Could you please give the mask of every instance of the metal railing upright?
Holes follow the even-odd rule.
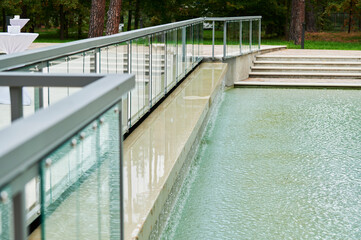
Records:
[[[222,55],[223,59],[227,58],[234,57],[254,52],[259,51],[261,46],[261,16],[251,16],[247,17],[214,17],[206,18],[204,22],[210,22],[212,27],[212,53],[211,55],[213,59],[218,55]],[[217,40],[221,42],[222,48],[217,55]],[[217,38],[217,33],[222,33],[222,38]]]

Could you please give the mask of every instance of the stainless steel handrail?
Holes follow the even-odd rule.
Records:
[[[5,71],[36,63],[53,59],[73,54],[107,46],[127,41],[149,35],[191,25],[203,22],[205,18],[197,18],[194,19],[171,23],[157,26],[140,29],[107,36],[92,38],[65,43],[54,46],[51,46],[40,49],[29,50],[29,51],[7,55],[0,56],[0,71]]]
[[[34,115],[14,121],[12,125],[0,131],[0,189],[6,186],[10,186],[13,197],[12,201],[14,206],[14,213],[13,214],[15,230],[15,239],[19,239],[23,240],[27,239],[27,231],[25,201],[25,185],[33,178],[39,175],[39,165],[44,157],[68,139],[73,136],[85,126],[96,119],[108,109],[121,101],[123,96],[135,86],[135,75],[69,75],[31,74],[29,82],[34,82],[38,86],[63,86],[71,80],[73,86],[84,86],[87,76],[89,84],[80,91],[56,103],[45,109],[40,110]],[[0,76],[0,85],[10,85],[10,87],[20,87],[23,85],[29,85],[23,77],[23,73],[18,74],[14,73],[2,73]],[[121,215],[121,228],[123,228],[123,212]],[[121,108],[119,114],[119,120],[121,123]],[[120,195],[121,203],[121,210],[123,205],[122,197]],[[68,78],[62,83],[58,80]],[[122,174],[120,177],[120,183],[122,187],[122,183]],[[122,134],[120,130],[119,135],[122,140]],[[3,201],[3,197],[1,193],[0,200]],[[9,82],[10,78],[14,82]],[[47,77],[48,82],[44,81]],[[122,161],[120,158],[120,165]]]

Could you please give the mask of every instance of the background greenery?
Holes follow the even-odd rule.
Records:
[[[286,45],[291,48],[300,48],[291,42],[287,41],[291,11],[291,0],[183,0],[122,0],[121,22],[125,24],[124,31],[144,27],[204,16],[212,17],[223,16],[251,16],[258,15],[262,16],[262,44]],[[25,31],[41,33],[36,42],[63,42],[86,38],[89,26],[89,19],[91,4],[91,0],[0,0],[1,15],[0,20],[0,32],[6,25],[6,16],[21,15],[22,18],[31,18],[30,22],[25,26]],[[351,33],[361,32],[361,0],[306,0],[306,29],[312,35],[306,35],[306,48],[331,49],[360,49],[361,34],[351,34],[353,39],[338,36],[326,39],[314,33],[327,32],[331,37],[333,32],[339,32],[346,36],[349,26]],[[204,32],[205,44],[210,44],[210,31]],[[222,39],[222,32],[217,30],[216,35],[217,41]],[[106,0],[106,10],[110,0]]]

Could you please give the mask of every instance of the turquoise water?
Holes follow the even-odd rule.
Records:
[[[361,90],[265,89],[230,89],[224,93],[222,103],[208,125],[198,153],[194,161],[163,233],[160,239],[361,239]]]

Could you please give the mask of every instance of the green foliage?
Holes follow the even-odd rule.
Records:
[[[305,49],[315,49],[336,50],[361,50],[361,44],[350,43],[346,42],[341,42],[321,41],[305,41]],[[286,48],[293,49],[300,49],[300,45],[295,45],[292,41],[288,41],[280,39],[262,39],[262,45],[278,45],[276,46],[284,45],[288,47]]]
[[[258,15],[262,16],[262,22],[263,36],[270,37],[284,36],[288,31],[288,25],[291,11],[290,6],[292,0],[255,0],[251,1],[247,0],[137,0],[133,1],[129,0],[122,0],[122,15],[123,23],[127,24],[129,10],[133,16],[132,23],[133,25],[135,14],[141,22],[141,26],[144,27],[188,19],[198,17],[250,16]],[[77,32],[84,32],[83,36],[86,36],[86,32],[88,28],[91,4],[91,0],[0,0],[0,9],[4,10],[6,15],[11,15],[20,14],[24,17],[30,18],[30,22],[25,26],[25,31],[33,31],[42,27],[49,29],[58,29],[61,21],[65,21],[65,31],[71,36]],[[356,21],[361,18],[361,0],[306,0],[306,12],[314,11],[317,30],[331,30],[332,24],[329,17],[331,13],[338,12],[349,12],[352,10],[354,26]],[[139,14],[135,13],[137,2],[139,3]],[[65,15],[65,19],[60,17]],[[1,16],[0,21],[4,21]],[[107,6],[110,0],[107,0]]]

